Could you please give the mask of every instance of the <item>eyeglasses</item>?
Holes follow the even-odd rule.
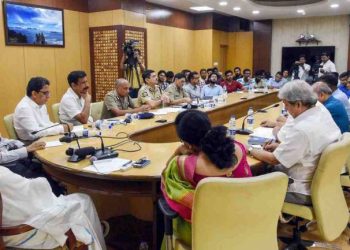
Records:
[[[50,96],[50,91],[37,91],[39,92],[46,96],[46,97]]]

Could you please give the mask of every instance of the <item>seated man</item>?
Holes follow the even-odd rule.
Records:
[[[49,182],[51,186],[53,193],[57,196],[63,194],[63,189],[59,186],[57,182],[44,172],[40,163],[33,161],[30,156],[35,151],[40,150],[45,148],[45,142],[40,141],[36,141],[29,145],[30,146],[25,147],[23,143],[19,141],[7,139],[0,136],[0,164],[5,167],[9,169],[14,173],[18,174],[26,178],[30,178],[45,177]]]
[[[87,124],[89,122],[93,122],[93,119],[90,115],[91,96],[88,92],[89,87],[86,73],[83,71],[74,71],[69,74],[67,78],[69,86],[70,86],[66,92],[63,96],[60,103],[59,112],[59,118],[61,122],[67,123],[71,123],[75,125]]]
[[[87,195],[77,194],[56,197],[52,192],[48,182],[43,178],[27,179],[11,172],[7,168],[0,166],[0,189],[3,205],[3,217],[2,226],[14,226],[22,224],[27,224],[35,228],[27,232],[13,236],[9,236],[3,237],[4,242],[7,247],[11,247],[33,249],[50,249],[65,245],[66,240],[65,233],[71,229],[77,240],[89,246],[89,249],[106,249],[99,219],[94,206],[90,199]]]
[[[221,86],[217,84],[218,78],[218,74],[216,73],[211,73],[208,78],[208,84],[203,86],[202,90],[201,91],[201,99],[209,99],[213,97],[214,96],[218,96],[223,94],[223,90]]]
[[[287,80],[282,77],[282,71],[281,73],[280,71],[276,73],[275,78],[271,78],[268,83],[268,86],[271,88],[278,89],[282,87],[287,81]]]
[[[231,70],[227,70],[225,73],[225,81],[224,79],[221,83],[221,86],[227,90],[227,93],[231,93],[236,91],[239,90],[246,90],[241,83],[240,83],[235,80],[234,79],[233,73]]]
[[[243,87],[247,88],[252,87],[252,89],[255,83],[255,80],[251,78],[251,71],[248,69],[244,69],[243,72],[243,77],[236,80],[243,85]]]
[[[350,89],[347,88],[348,83],[348,79],[350,76],[350,71],[346,71],[348,72],[343,72],[343,73],[339,75],[339,80],[340,84],[338,86],[339,89],[346,94],[349,99],[350,97]]]
[[[170,100],[170,104],[173,105],[179,104],[182,103],[191,103],[191,100],[188,93],[183,89],[183,86],[185,83],[186,82],[185,75],[181,73],[177,73],[174,77],[174,83],[170,84],[166,90],[167,91],[165,91],[168,96]]]
[[[191,99],[195,99],[200,98],[201,92],[200,82],[200,78],[199,74],[195,71],[191,72],[188,77],[189,83],[184,86],[183,88],[187,93],[190,97]]]
[[[163,103],[164,104],[170,102],[169,98],[166,94],[162,94],[160,89],[157,85],[158,82],[156,73],[152,70],[145,70],[142,75],[145,84],[141,87],[138,93],[138,102],[140,106],[145,104],[149,105],[152,109],[154,108],[161,107]]]
[[[102,112],[101,119],[106,119],[118,116],[122,116],[128,113],[134,113],[141,112],[149,110],[149,105],[143,105],[140,107],[136,108],[131,98],[128,93],[129,91],[130,85],[126,79],[121,78],[116,80],[115,89],[107,93],[104,99],[104,103]]]
[[[26,144],[39,138],[50,135],[55,135],[62,134],[72,128],[71,124],[66,124],[62,125],[56,124],[57,126],[49,120],[49,116],[47,112],[46,104],[50,96],[49,84],[50,84],[48,80],[42,77],[35,77],[31,78],[27,85],[26,94],[18,104],[15,109],[13,120],[14,120],[14,127],[19,138],[21,140]]]
[[[328,85],[322,82],[317,82],[313,85],[312,85],[314,92],[317,94],[319,102],[320,102],[325,106],[332,116],[333,119],[341,131],[341,133],[349,132],[349,125],[348,118],[344,105],[338,100],[332,96],[332,91],[328,86]]]
[[[313,92],[312,87],[305,82],[300,80],[297,80],[286,83],[277,96],[284,102],[286,108],[293,120],[282,127],[289,129],[288,132],[283,134],[283,138],[279,138],[282,143],[272,143],[264,147],[264,151],[250,148],[249,153],[255,158],[274,166],[275,170],[284,172],[291,178],[286,197],[287,202],[305,205],[311,205],[310,189],[312,179],[322,152],[330,144],[337,141],[341,135],[340,131],[331,116],[329,112],[324,112],[319,106],[315,106],[318,97]]]

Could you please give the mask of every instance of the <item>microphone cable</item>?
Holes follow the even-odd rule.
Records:
[[[114,149],[115,149],[119,151],[126,152],[137,152],[141,150],[142,148],[142,146],[137,142],[127,139],[128,140],[124,140],[118,143],[106,146],[109,148]],[[127,144],[131,143],[133,144],[131,145],[136,145],[137,147],[137,149],[131,150],[124,149],[120,149],[120,147]]]

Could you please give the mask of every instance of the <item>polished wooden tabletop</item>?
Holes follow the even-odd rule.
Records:
[[[151,164],[144,168],[138,169],[132,168],[124,172],[118,171],[108,174],[100,174],[95,172],[91,172],[83,169],[91,164],[88,159],[83,160],[78,163],[71,163],[67,161],[68,157],[65,152],[68,147],[78,148],[76,142],[66,143],[60,146],[45,149],[36,152],[36,157],[50,168],[66,173],[99,179],[120,180],[132,180],[159,179],[161,173],[165,167],[167,161],[174,151],[180,144],[177,138],[175,130],[174,121],[177,113],[169,113],[165,115],[156,115],[153,119],[141,120],[134,120],[130,123],[126,125],[116,125],[111,129],[102,131],[102,135],[114,137],[117,135],[122,137],[124,132],[130,139],[130,143],[123,145],[118,149],[129,150],[136,150],[140,146],[141,150],[131,153],[117,150],[120,158],[136,160],[142,157],[146,157],[151,160]],[[213,124],[215,125],[228,123],[229,117],[234,114],[237,118],[246,115],[248,107],[251,106],[255,109],[262,108],[277,102],[277,91],[271,91],[267,94],[237,93],[229,94],[225,104],[220,104],[213,108],[199,109],[207,112]],[[263,119],[270,119],[274,120],[280,113],[281,107],[269,109],[267,113],[258,113],[254,115],[255,119],[255,126],[257,127]],[[98,137],[79,140],[81,147],[92,146],[100,149],[100,140]],[[113,138],[105,138],[103,143],[107,146],[126,140],[126,138],[117,139]],[[246,144],[249,136],[236,135],[236,140]],[[47,142],[57,140],[62,136],[51,136],[40,139]],[[250,165],[260,164],[257,160],[249,157],[248,161]],[[163,124],[154,121],[165,118],[167,122]],[[237,127],[241,126],[243,118],[237,119]]]

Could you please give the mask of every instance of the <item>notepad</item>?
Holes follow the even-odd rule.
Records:
[[[50,142],[46,142],[45,147],[46,148],[55,147],[63,145],[60,141],[48,141]]]
[[[98,173],[104,174],[108,174],[115,171],[118,171],[132,164],[132,161],[127,159],[118,158],[114,158],[112,159],[108,159],[95,161],[94,160],[93,165],[96,169]]]
[[[257,127],[259,128],[254,129],[253,134],[249,135],[251,136],[264,138],[271,139],[275,139],[275,138],[272,131],[274,130],[271,128],[261,127]]]

